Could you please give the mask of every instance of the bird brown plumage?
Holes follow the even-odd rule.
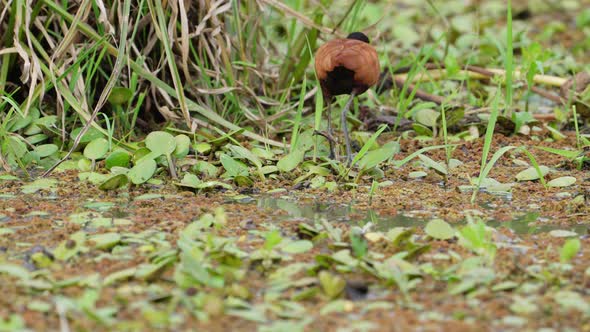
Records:
[[[347,161],[350,166],[352,158],[351,146],[346,121],[346,115],[354,97],[363,93],[377,82],[380,74],[380,70],[377,52],[374,47],[370,45],[368,37],[360,32],[354,32],[344,39],[334,39],[324,44],[317,50],[315,58],[315,68],[322,90],[324,98],[328,104],[328,135],[324,135],[330,140],[330,155],[334,158],[334,152],[330,111],[331,106],[334,96],[345,94],[349,94],[350,96],[341,114],[342,127],[345,137],[347,153]]]

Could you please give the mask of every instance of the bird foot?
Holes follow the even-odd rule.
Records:
[[[332,143],[336,143],[336,141],[334,137],[328,133],[323,131],[315,130],[314,129],[313,135],[317,135],[322,136]]]
[[[322,131],[316,130],[314,130],[313,135],[317,135],[321,136],[325,138],[329,141],[330,149],[330,153],[329,158],[331,159],[335,159],[334,146],[336,144],[336,140],[330,133]]]

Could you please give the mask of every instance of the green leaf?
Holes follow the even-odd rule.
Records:
[[[51,303],[39,300],[31,300],[27,305],[27,309],[34,311],[45,313],[49,313],[53,307]]]
[[[259,306],[252,307],[247,308],[249,309],[229,310],[227,311],[227,315],[234,316],[247,320],[260,323],[263,323],[267,321],[265,314],[266,309]]]
[[[278,167],[277,167],[273,165],[267,165],[269,166],[264,166],[260,168],[260,172],[264,175],[266,175],[277,172],[279,171]]]
[[[3,263],[1,264],[0,265],[0,275],[5,274],[24,280],[30,279],[30,275],[28,270],[23,267],[19,265],[8,263]]]
[[[179,185],[188,187],[197,188],[195,187],[203,182],[195,175],[190,173],[186,173],[183,178],[179,184]]]
[[[211,151],[212,147],[212,145],[208,143],[198,143],[193,145],[193,149],[199,154],[206,154]]]
[[[8,154],[13,156],[19,159],[23,157],[28,151],[27,146],[19,137],[15,136],[10,136],[7,140],[3,140],[2,147],[2,151],[6,151]]]
[[[514,122],[515,126],[515,132],[518,132],[522,126],[522,125],[536,121],[536,120],[530,112],[513,112],[512,115],[512,121]],[[532,76],[531,78],[531,84],[532,82]]]
[[[9,122],[6,126],[6,130],[10,132],[16,132],[28,126],[33,120],[32,116],[30,114],[26,116],[23,117],[18,114],[16,114]]]
[[[516,282],[508,280],[509,281],[504,281],[497,284],[492,287],[491,290],[495,292],[512,290],[517,288],[520,284]]]
[[[579,239],[577,238],[571,238],[567,240],[566,241],[563,246],[560,250],[560,261],[564,263],[571,261],[578,253],[580,251],[581,247],[581,243]]]
[[[252,164],[258,168],[262,168],[262,161],[254,154],[249,150],[241,146],[235,145],[229,145],[229,148],[233,153],[235,157],[246,159],[252,163]]]
[[[576,181],[576,178],[572,176],[562,176],[564,177],[559,177],[552,180],[547,183],[547,186],[552,187],[565,187],[573,185]]]
[[[254,183],[254,182],[251,178],[246,176],[239,175],[234,177],[234,181],[238,186],[243,187],[249,187],[253,185]]]
[[[381,125],[377,131],[371,135],[354,158],[353,159],[351,164],[351,168],[347,170],[350,171],[353,165],[354,165],[361,159],[366,155],[370,148],[371,148],[376,144],[376,140],[387,127],[387,125]]]
[[[79,172],[78,174],[78,178],[82,181],[87,181],[93,184],[98,185],[103,182],[107,180],[109,176],[106,174],[99,173],[95,172]]]
[[[282,238],[279,232],[280,231],[275,230],[267,233],[265,237],[264,249],[268,250],[272,249],[282,241]]]
[[[361,235],[351,234],[350,236],[351,246],[355,257],[360,258],[364,258],[368,251],[368,245],[363,235]]]
[[[36,180],[21,187],[21,189],[22,193],[29,194],[34,193],[40,190],[51,190],[55,188],[59,182],[55,179],[41,178]]]
[[[585,314],[590,312],[590,305],[584,297],[578,293],[578,290],[557,290],[553,295],[553,299],[559,308],[565,311],[577,311]]]
[[[243,176],[248,176],[249,172],[248,167],[242,162],[234,159],[226,154],[221,154],[220,161],[222,165],[226,171],[229,177],[235,177],[240,175]]]
[[[529,181],[536,180],[540,178],[538,173],[536,169],[533,167],[529,167],[529,168],[520,172],[516,175],[516,180],[519,181]],[[539,166],[542,176],[544,176],[548,174],[550,169],[546,166]]]
[[[253,154],[260,158],[268,160],[274,158],[274,153],[269,149],[263,149],[258,147],[254,147],[251,151]]]
[[[33,121],[33,124],[41,128],[39,129],[48,130],[51,128],[56,126],[57,122],[58,119],[56,115],[51,115],[43,117]]]
[[[169,258],[164,259],[156,264],[150,264],[146,263],[138,265],[134,277],[138,279],[147,280],[151,280],[159,276],[162,271],[172,262],[177,259],[173,256]]]
[[[126,269],[120,270],[112,273],[108,275],[104,278],[103,285],[106,286],[113,284],[120,281],[125,281],[134,277],[135,273],[136,273],[137,269],[136,267],[132,267]]]
[[[461,14],[454,16],[451,20],[451,24],[452,28],[461,33],[470,33],[474,32],[474,15],[468,14]]]
[[[52,155],[56,153],[59,149],[57,145],[53,144],[46,144],[42,145],[36,146],[34,151],[37,153],[40,158],[44,158]]]
[[[416,157],[424,153],[425,152],[436,149],[440,149],[443,148],[456,146],[457,145],[453,145],[449,144],[450,145],[443,145],[431,146],[420,149],[419,150],[414,152],[405,158],[399,161],[395,161],[394,163],[396,167],[401,167]]]
[[[90,172],[92,169],[92,161],[87,158],[83,157],[84,158],[79,159],[77,163],[76,164],[77,169],[82,172]]]
[[[109,149],[109,145],[108,141],[104,138],[100,137],[93,140],[89,143],[86,146],[83,153],[85,157],[91,160],[98,160],[104,158],[107,153]]]
[[[568,230],[554,229],[556,230],[551,230],[549,233],[550,236],[555,237],[561,238],[566,237],[576,237],[578,234],[575,232]]]
[[[19,180],[19,178],[13,175],[9,174],[0,174],[0,180],[5,181],[15,181]]]
[[[446,240],[451,238],[455,236],[455,230],[445,221],[441,219],[433,219],[426,224],[425,229],[425,233],[433,238],[442,240]]]
[[[428,174],[426,172],[422,171],[413,171],[415,172],[410,172],[408,175],[409,178],[414,179],[426,177]]]
[[[277,166],[280,171],[283,172],[290,172],[296,168],[303,160],[304,156],[304,151],[298,150],[296,150],[292,152],[283,157],[277,162]]]
[[[457,57],[454,55],[447,55],[444,60],[446,72],[447,72],[447,76],[452,76],[458,73],[459,73],[460,69],[461,69],[457,61]]]
[[[66,261],[75,256],[80,252],[85,249],[84,245],[83,245],[86,239],[86,233],[80,231],[71,235],[69,239],[63,241],[57,246],[53,252],[54,257],[58,260]]]
[[[133,153],[132,160],[133,163],[136,164],[141,160],[144,158],[153,159],[154,159],[158,156],[153,152],[151,151],[147,148],[143,147],[139,149],[138,149]]]
[[[349,301],[345,300],[336,300],[328,303],[323,306],[320,310],[320,315],[326,315],[337,312],[345,312],[350,305],[349,306]]]
[[[80,140],[80,144],[85,144],[90,142],[98,138],[104,137],[103,136],[103,134],[97,129],[93,127],[90,127],[82,136]],[[77,137],[83,128],[79,127],[72,130],[71,135],[73,138]]]
[[[566,150],[548,147],[537,146],[536,148],[552,153],[557,154],[566,158],[572,160],[580,156],[581,152],[582,151],[570,150]]]
[[[414,120],[420,124],[421,124],[427,127],[432,128],[436,126],[440,113],[434,110],[430,109],[423,109],[416,111],[414,114]]]
[[[230,185],[226,183],[218,181],[205,181],[195,187],[197,189],[217,188],[222,188],[230,190],[234,188]]]
[[[476,221],[478,222],[468,222],[470,223],[459,230],[459,244],[491,260],[495,259],[496,250],[496,246],[492,239],[492,235],[481,220]]]
[[[11,235],[15,233],[15,231],[13,229],[4,227],[0,227],[0,237],[7,235]]]
[[[175,144],[176,146],[174,151],[173,154],[177,159],[181,159],[187,156],[189,152],[191,143],[190,138],[186,135],[182,134],[178,134],[180,135],[175,136]]]
[[[94,242],[94,247],[98,249],[106,250],[110,249],[116,245],[121,241],[121,235],[117,233],[111,232],[112,233],[95,234],[90,236],[87,240]]]
[[[447,168],[446,166],[441,163],[435,161],[426,155],[422,154],[418,155],[419,159],[423,162],[426,167],[434,169],[437,173],[445,175],[448,173]]]
[[[176,141],[174,137],[170,134],[166,132],[160,131],[156,131],[150,133],[145,139],[145,143],[147,148],[158,156],[163,155],[170,155],[175,151],[176,147]]]
[[[48,136],[44,134],[40,133],[41,134],[38,134],[27,137],[27,141],[32,145],[35,145],[44,141],[48,139]]]
[[[116,174],[111,176],[105,180],[99,185],[99,189],[104,190],[112,190],[120,188],[126,185],[129,181],[129,179],[126,174]]]
[[[124,87],[113,87],[110,94],[108,98],[108,101],[112,104],[117,105],[121,105],[128,102],[133,96],[133,92],[128,88]]]
[[[116,166],[121,167],[128,167],[131,159],[131,155],[126,151],[121,149],[119,149],[110,153],[105,160],[105,167],[110,170],[111,168]]]
[[[337,275],[332,274],[325,270],[319,272],[318,276],[322,289],[327,296],[333,299],[339,296],[343,291],[346,285],[345,280],[341,277]]]
[[[412,129],[415,131],[418,136],[421,136],[432,137],[434,133],[433,132],[430,128],[418,123],[413,123],[412,125]]]
[[[587,26],[590,26],[590,8],[586,8],[576,16],[576,26],[580,29]],[[588,36],[587,33],[586,36]]]
[[[157,166],[156,162],[152,159],[143,159],[140,163],[136,164],[133,168],[130,169],[127,175],[133,184],[141,184],[149,180],[154,174],[156,170]]]
[[[387,143],[378,149],[367,152],[363,158],[359,161],[358,166],[361,170],[367,170],[377,166],[381,163],[391,158],[399,149],[399,142],[392,141]]]
[[[292,254],[297,254],[306,252],[312,249],[314,244],[310,241],[306,240],[300,240],[298,241],[293,241],[283,246],[282,245],[281,251]]]
[[[326,181],[325,177],[321,176],[317,176],[312,179],[310,184],[310,188],[315,189],[320,188],[324,185]]]

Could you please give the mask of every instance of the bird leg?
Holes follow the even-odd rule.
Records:
[[[327,128],[329,138],[328,139],[330,147],[330,153],[329,158],[334,160],[335,156],[335,150],[334,148],[335,142],[333,134],[332,122],[331,109],[331,98],[330,100],[330,104],[329,102],[327,111],[328,123],[328,130]]]
[[[330,151],[329,159],[334,159],[335,157],[335,151],[334,147],[336,141],[333,135],[332,121],[331,116],[331,98],[329,104],[328,102],[327,113],[327,117],[328,121],[327,128],[327,132],[326,132],[315,130],[314,131],[313,135],[319,135],[327,139],[329,143]]]
[[[356,94],[356,93],[355,89],[351,93],[349,98],[344,108],[341,113],[341,121],[342,129],[344,133],[345,137],[347,157],[347,166],[351,166],[352,158],[352,152],[350,139],[348,131],[346,117],[347,119],[347,113],[349,109]]]
[[[318,135],[323,137],[327,139],[330,145],[330,156],[328,156],[332,159],[334,159],[334,151],[333,146],[335,142],[335,138],[327,132],[316,130],[314,130],[313,135]]]

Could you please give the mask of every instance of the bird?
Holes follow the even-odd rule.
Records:
[[[334,96],[348,94],[350,96],[341,113],[341,124],[346,143],[347,163],[349,167],[352,160],[351,144],[346,121],[347,113],[355,97],[365,92],[379,80],[380,70],[378,55],[375,47],[371,45],[368,37],[363,32],[352,32],[345,38],[333,39],[322,45],[315,54],[315,69],[321,88],[324,99],[328,105],[328,134],[316,132],[327,138],[330,144],[330,158],[334,158],[334,141],[332,133],[331,112],[331,106]]]

